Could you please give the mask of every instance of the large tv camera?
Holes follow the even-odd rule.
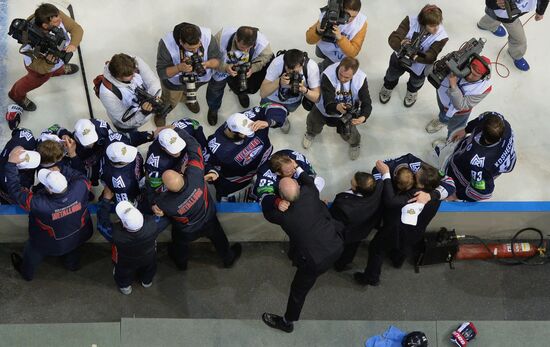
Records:
[[[158,92],[156,96],[150,94],[142,87],[139,86],[135,88],[135,93],[136,99],[140,106],[147,102],[152,105],[152,112],[159,116],[165,117],[173,108],[170,104],[164,104],[158,97]],[[127,121],[128,119],[123,118],[122,121]]]
[[[231,67],[237,74],[237,76],[239,84],[239,91],[243,92],[247,90],[248,88],[247,75],[251,67],[251,62],[240,62],[242,63],[235,64]]]
[[[397,58],[401,65],[407,68],[410,68],[414,62],[413,57],[424,54],[420,52],[421,48],[421,45],[424,40],[430,33],[424,28],[419,32],[415,32],[412,37],[411,41],[403,44],[397,53]]]
[[[485,44],[486,40],[482,38],[478,39],[472,38],[461,46],[459,50],[449,53],[442,58],[434,62],[432,70],[427,77],[429,81],[435,88],[439,88],[442,82],[451,72],[458,77],[462,78],[467,76],[471,71],[469,64],[475,57],[484,64],[486,63],[481,59],[480,54]]]
[[[56,61],[61,60],[66,64],[69,62],[73,55],[73,53],[64,51],[67,38],[62,28],[55,26],[47,32],[36,25],[34,22],[18,18],[13,20],[9,28],[8,35],[12,36],[19,44],[28,45],[33,48],[33,54],[35,55],[39,54],[43,57],[50,55],[56,56]],[[20,50],[21,54],[26,52]]]
[[[350,17],[348,13],[344,10],[343,4],[343,0],[329,0],[327,6],[320,9],[324,14],[320,24],[321,30],[323,31],[322,36],[322,41],[332,42],[336,42],[336,38],[332,30],[333,26],[335,26],[348,23]]]
[[[346,105],[346,112],[339,118],[340,122],[338,127],[339,133],[345,136],[350,136],[352,127],[352,120],[361,117],[361,104],[357,100],[353,105],[349,104]]]

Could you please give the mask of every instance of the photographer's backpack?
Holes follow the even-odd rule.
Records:
[[[119,100],[122,100],[122,94],[120,90],[101,74],[101,75],[96,76],[93,81],[95,95],[99,98],[100,88],[102,84],[109,90],[118,97]]]

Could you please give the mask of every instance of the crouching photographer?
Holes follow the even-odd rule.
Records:
[[[67,63],[83,38],[83,31],[82,27],[52,4],[44,3],[36,9],[34,14],[26,19],[16,19],[12,22],[8,34],[16,39],[22,46],[19,51],[24,57],[24,63],[28,74],[15,82],[8,94],[11,99],[26,111],[35,111],[38,106],[27,97],[28,92],[38,88],[52,77],[75,74],[79,69],[78,65]]]
[[[114,126],[121,132],[136,130],[148,121],[154,113],[156,123],[160,117],[162,120],[171,109],[170,105],[164,104],[160,101],[161,86],[160,81],[151,68],[139,57],[134,57],[121,53],[113,56],[110,61],[105,64],[103,75],[98,75],[94,81],[94,88]]]
[[[361,136],[356,126],[365,123],[372,110],[371,101],[366,74],[359,67],[359,62],[356,58],[346,57],[341,62],[333,64],[326,68],[322,75],[321,84],[321,98],[309,113],[307,117],[307,129],[302,142],[303,147],[307,149],[311,146],[315,136],[321,133],[324,126],[336,127],[339,134],[349,145],[349,156],[351,160],[357,159],[360,153],[360,144]]]

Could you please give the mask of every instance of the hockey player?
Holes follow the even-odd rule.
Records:
[[[206,181],[214,182],[216,189],[216,200],[221,201],[236,201],[241,202],[247,200],[251,189],[250,184],[257,171],[258,167],[268,160],[273,148],[268,136],[270,127],[280,127],[285,121],[287,114],[286,108],[278,104],[268,104],[248,110],[243,113],[236,113],[230,116],[225,123],[216,130],[208,139],[208,147],[205,155],[207,170]]]
[[[71,271],[76,271],[79,267],[79,247],[90,238],[93,232],[92,220],[88,208],[88,195],[91,187],[89,182],[84,175],[64,165],[60,168],[42,169],[38,172],[38,179],[44,187],[33,192],[22,189],[16,164],[21,164],[25,160],[21,155],[24,150],[20,147],[12,150],[5,168],[8,193],[24,209],[29,212],[29,240],[25,245],[22,259],[17,253],[12,253],[11,258],[14,267],[26,281],[32,280],[36,268],[45,256],[62,256],[66,267]]]
[[[456,197],[451,195],[451,200],[457,199],[468,201],[477,201],[490,199],[495,187],[495,180],[500,174],[511,172],[516,164],[516,159],[514,134],[510,125],[501,114],[494,112],[485,112],[475,119],[469,122],[465,129],[456,136],[463,139],[456,146],[447,163],[445,171],[447,175],[453,178],[456,184]]]

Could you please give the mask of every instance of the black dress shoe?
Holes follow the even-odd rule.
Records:
[[[377,286],[380,284],[380,280],[374,281],[370,279],[362,272],[355,272],[353,276],[356,283],[357,283],[361,285],[366,285]]]
[[[207,115],[207,120],[209,125],[213,126],[217,124],[218,118],[218,110],[209,109]]]
[[[250,100],[248,94],[245,93],[237,94],[240,105],[244,108],[248,108],[250,104]]]
[[[265,312],[267,313],[263,313],[262,317],[262,321],[267,325],[272,328],[281,330],[285,332],[290,333],[293,331],[293,323],[285,323],[282,317],[278,315]]]
[[[21,268],[22,264],[22,260],[21,256],[16,253],[11,253],[10,258],[11,256],[11,261],[14,269],[20,274],[22,275]]]
[[[242,251],[242,246],[240,243],[236,243],[230,248],[233,254],[233,257],[228,261],[224,262],[224,266],[225,268],[229,268],[233,266],[236,261],[240,258]]]

